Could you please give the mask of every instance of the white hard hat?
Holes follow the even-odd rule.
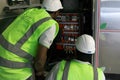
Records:
[[[60,9],[63,9],[62,5],[60,0],[44,0],[42,4],[42,8],[46,9],[48,11],[56,11]]]
[[[77,40],[75,44],[77,49],[77,50],[83,53],[88,54],[94,54],[95,52],[95,42],[92,36],[85,34],[82,35],[77,38]]]

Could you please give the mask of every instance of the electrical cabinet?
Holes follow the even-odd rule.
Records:
[[[58,16],[57,20],[59,24],[61,32],[61,34],[60,41],[56,43],[56,49],[61,50],[65,50],[67,54],[68,53],[74,53],[76,49],[75,48],[75,42],[77,38],[80,34],[80,28],[81,28],[80,24],[79,13],[61,13],[60,16]]]

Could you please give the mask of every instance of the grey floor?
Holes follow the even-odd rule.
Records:
[[[106,80],[120,80],[120,74],[105,74],[106,78]]]

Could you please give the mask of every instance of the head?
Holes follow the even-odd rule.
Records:
[[[63,10],[63,7],[60,0],[44,0],[42,4],[42,8],[43,8],[50,13],[50,15],[54,18],[56,18],[59,14],[59,12],[62,8]]]
[[[96,53],[95,52],[95,42],[92,36],[85,34],[82,35],[77,38],[77,40],[75,44],[77,51],[77,55],[76,59],[83,61],[86,61],[91,63],[92,54]]]
[[[85,54],[94,54],[95,52],[95,42],[92,36],[85,34],[84,34],[79,37],[77,39],[76,43],[75,43],[77,50]]]

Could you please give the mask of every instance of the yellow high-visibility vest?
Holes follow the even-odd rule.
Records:
[[[59,28],[58,23],[54,20],[51,17],[44,9],[32,8],[27,10],[14,20],[6,29],[0,36],[0,80],[25,80],[32,75],[32,67],[31,63],[33,58],[36,57],[36,50],[38,46],[39,43],[38,40],[42,33],[43,33],[54,24],[56,25],[56,31],[55,36],[57,35]]]

